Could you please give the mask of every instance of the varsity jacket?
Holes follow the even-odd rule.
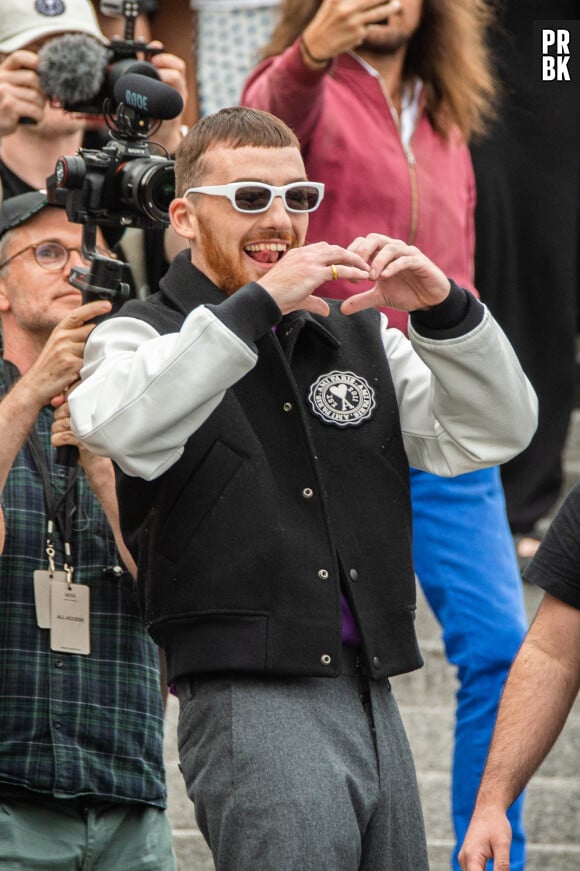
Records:
[[[407,463],[443,474],[454,474],[497,462],[522,449],[535,427],[535,398],[509,344],[485,308],[472,295],[456,287],[440,311],[418,313],[414,340],[435,376],[398,330],[387,329],[384,316],[373,310],[346,318],[334,302],[328,319],[300,311],[280,320],[279,308],[260,285],[249,284],[228,298],[191,264],[186,251],[173,262],[158,294],[144,302],[130,301],[117,316],[96,327],[87,344],[81,383],[69,398],[73,429],[96,452],[110,454],[118,465],[118,493],[123,533],[138,563],[143,612],[148,629],[167,654],[169,676],[235,670],[264,673],[334,676],[340,669],[341,586],[357,622],[368,672],[377,678],[408,671],[422,664],[413,628],[415,601]],[[459,323],[445,329],[438,321],[449,307],[461,312]],[[489,354],[495,359],[494,374],[484,360]]]

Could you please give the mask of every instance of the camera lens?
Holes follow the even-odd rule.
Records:
[[[74,156],[69,157],[65,156],[61,156],[56,163],[55,172],[55,176],[57,185],[62,188],[66,187],[71,188],[81,188],[84,182],[86,173],[85,163],[82,157]]]
[[[133,160],[123,166],[121,182],[121,198],[123,203],[156,222],[170,223],[168,213],[169,205],[175,195],[174,162],[159,157],[148,157]]]

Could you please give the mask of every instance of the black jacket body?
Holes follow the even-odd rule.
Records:
[[[256,342],[258,357],[256,367],[232,387],[205,423],[187,441],[182,457],[158,479],[150,482],[116,471],[123,533],[138,562],[142,609],[150,634],[166,651],[170,681],[183,674],[236,671],[292,675],[335,676],[340,672],[341,623],[340,590],[346,594],[361,634],[363,659],[371,677],[380,678],[412,670],[423,664],[414,632],[415,586],[411,552],[411,516],[407,458],[403,447],[396,396],[379,332],[379,316],[376,310],[345,318],[333,302],[329,319],[298,312],[288,316]],[[187,261],[178,257],[163,280],[161,292],[145,302],[130,301],[121,313],[145,320],[161,334],[178,330],[186,315],[198,305],[219,306],[226,296]],[[370,418],[357,425],[340,426],[314,415],[308,396],[319,376],[334,372],[350,372],[371,385],[376,405]]]

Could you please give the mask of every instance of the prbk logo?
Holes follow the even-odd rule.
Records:
[[[534,40],[535,46],[534,61],[536,77],[543,83],[550,85],[560,85],[569,88],[578,87],[580,78],[578,71],[580,59],[580,21],[575,20],[567,21],[546,21],[534,21]]]
[[[570,31],[566,29],[542,29],[542,81],[570,81],[570,74],[568,65],[570,60]],[[553,50],[556,54],[550,54]]]

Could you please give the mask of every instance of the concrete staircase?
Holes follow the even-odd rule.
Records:
[[[422,670],[393,680],[394,689],[414,752],[428,836],[431,871],[449,871],[453,839],[449,808],[451,751],[452,747],[456,682],[454,671],[446,662],[440,638],[440,629],[419,590],[417,629],[426,664]],[[525,812],[528,841],[527,871],[580,871],[580,702],[579,698],[555,747],[528,787]],[[193,807],[186,795],[177,763],[176,735],[177,703],[172,697],[168,705],[165,743],[169,791],[169,810],[179,871],[213,871],[214,867],[209,851],[195,824]],[[576,409],[573,419],[565,456],[566,475],[565,494],[580,477],[580,409]],[[533,617],[541,597],[541,591],[525,583],[524,589],[529,620]],[[256,871],[283,871],[283,869],[256,869]]]

